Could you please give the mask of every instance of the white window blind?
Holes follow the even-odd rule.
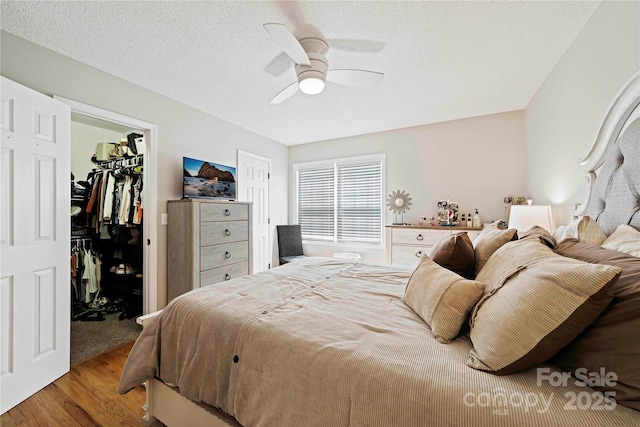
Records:
[[[298,202],[297,200],[298,219],[298,223],[301,227],[302,239],[333,241],[335,224],[334,218],[335,204],[335,175],[333,167],[331,168],[298,170],[297,188]]]
[[[343,159],[309,166],[297,165],[297,221],[301,227],[303,239],[335,242],[375,244],[382,244],[383,204],[383,156],[368,156],[363,159]]]
[[[380,243],[381,227],[382,187],[381,164],[364,163],[352,165],[337,166],[337,242],[355,242]]]

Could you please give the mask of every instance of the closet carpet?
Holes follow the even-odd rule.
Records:
[[[71,334],[70,343],[71,351],[70,364],[73,365],[97,355],[101,354],[122,344],[137,338],[142,330],[142,326],[138,325],[134,319],[127,319],[119,320],[120,313],[110,313],[103,316],[107,319],[103,321],[71,321]]]

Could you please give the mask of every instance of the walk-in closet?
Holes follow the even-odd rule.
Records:
[[[71,364],[85,360],[137,337],[141,329],[134,320],[143,313],[143,275],[144,173],[145,141],[144,132],[117,124],[77,114],[72,114],[71,131],[71,243],[70,254],[71,276]]]

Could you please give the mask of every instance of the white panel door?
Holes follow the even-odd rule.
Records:
[[[271,257],[270,244],[270,228],[269,189],[270,159],[238,150],[238,200],[252,202],[253,210],[252,239],[253,245],[253,265],[252,273],[256,273],[270,268]]]
[[[69,371],[70,341],[70,109],[67,105],[2,77],[1,82],[1,128],[0,269],[0,414],[5,412]]]

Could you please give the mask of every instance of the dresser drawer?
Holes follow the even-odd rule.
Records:
[[[205,222],[201,223],[200,231],[201,233],[200,245],[203,246],[242,241],[248,240],[248,221],[219,221],[217,222]]]
[[[411,229],[392,229],[392,244],[411,244],[431,246],[435,245],[440,239],[451,234],[452,233],[448,230]]]
[[[247,275],[248,273],[248,262],[246,261],[204,271],[200,272],[200,287],[202,287],[216,283]]]
[[[392,246],[392,252],[391,261],[393,265],[400,265],[417,266],[423,255],[430,255],[430,254],[434,246],[428,246]]]
[[[200,248],[200,271],[208,270],[213,268],[232,264],[248,260],[248,244],[247,240],[242,242],[228,243],[218,245],[204,246]]]
[[[223,204],[203,203],[200,210],[201,220],[202,222],[211,221],[230,221],[247,220],[249,215],[249,205],[243,204]]]

